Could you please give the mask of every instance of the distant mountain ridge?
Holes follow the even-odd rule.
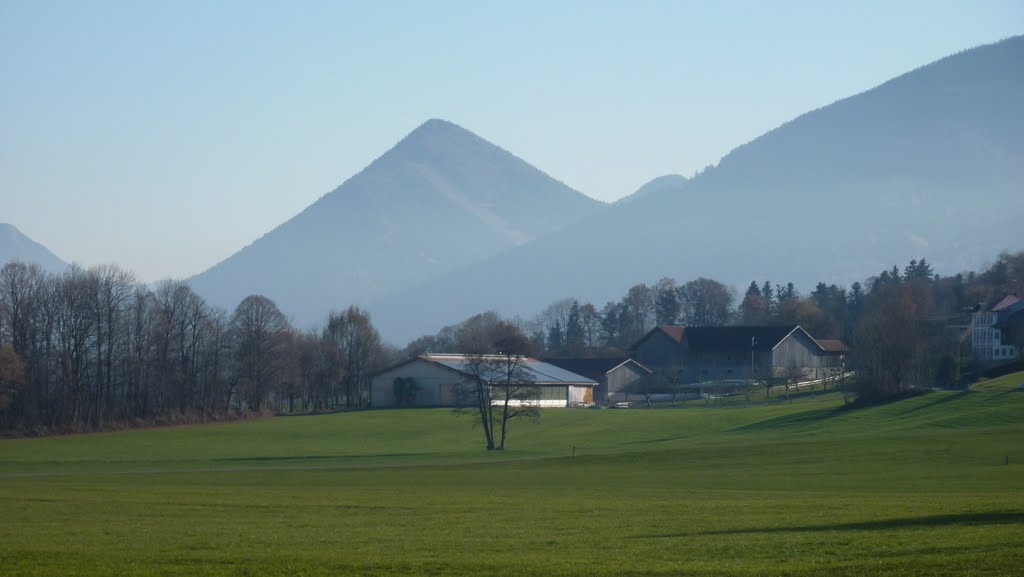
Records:
[[[532,315],[557,298],[573,296],[600,304],[621,296],[630,285],[671,276],[683,281],[705,275],[742,288],[753,279],[795,283],[806,291],[818,281],[847,284],[914,258],[926,257],[937,270],[948,273],[978,267],[1001,251],[1024,249],[1020,223],[1024,222],[1024,97],[1024,36],[968,50],[904,74],[868,91],[809,112],[730,152],[720,163],[680,186],[656,186],[589,218],[497,257],[382,299],[370,306],[383,333],[400,343],[489,308],[507,315]],[[543,282],[523,283],[520,277],[524,269]],[[459,299],[443,298],[452,287],[459,287]]]
[[[665,190],[669,194],[675,194],[685,189],[689,182],[687,178],[677,174],[672,174],[654,178],[643,185],[635,192],[619,199],[614,204],[619,205],[635,201],[640,198],[653,194],[666,194]]]
[[[44,270],[51,272],[63,272],[69,265],[51,252],[48,248],[26,236],[13,225],[6,223],[0,223],[0,267],[11,261],[19,261],[29,264],[37,264]]]
[[[417,128],[378,159],[300,213],[239,252],[188,281],[196,291],[214,303],[230,309],[250,293],[265,294],[302,324],[322,321],[329,310],[378,299],[397,290],[480,261],[523,244],[604,209],[606,205],[572,189],[537,170],[519,158],[452,123],[434,118]]]

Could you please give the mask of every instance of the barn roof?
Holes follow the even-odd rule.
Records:
[[[833,354],[841,354],[849,351],[848,347],[840,340],[821,339],[823,340],[817,340],[818,343],[826,353]]]
[[[1021,300],[1018,296],[1006,294],[1001,298],[994,300],[986,310],[988,312],[999,312],[1007,309],[1021,301]]]
[[[681,325],[671,325],[663,324],[655,327],[638,339],[631,347],[632,351],[636,349],[646,340],[652,336],[660,333],[665,335],[676,343],[681,343],[683,339],[686,327]]]
[[[739,326],[717,327],[687,327],[685,333],[685,340],[690,350],[697,351],[748,351],[752,349],[756,351],[770,351],[790,334],[796,330],[803,330],[795,324],[785,326]]]
[[[509,357],[502,355],[429,354],[424,354],[417,358],[434,363],[474,378],[478,373],[486,380],[492,382],[503,380],[504,376],[501,372],[502,365]],[[518,382],[549,386],[562,385],[585,386],[597,386],[595,381],[557,366],[529,357],[519,357],[517,362],[522,363],[517,372]]]
[[[593,380],[597,381],[604,377],[607,373],[625,364],[633,364],[643,372],[650,373],[651,371],[636,361],[627,357],[614,357],[610,358],[548,358],[543,361]]]

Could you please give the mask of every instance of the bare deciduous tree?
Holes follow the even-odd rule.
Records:
[[[680,289],[680,297],[682,304],[683,314],[686,324],[693,326],[724,326],[729,322],[735,300],[735,295],[732,289],[715,280],[702,277],[684,284]]]
[[[229,325],[234,345],[235,377],[242,400],[250,408],[257,411],[261,410],[280,371],[285,335],[290,328],[284,316],[270,299],[260,295],[251,295],[243,300],[234,311]]]

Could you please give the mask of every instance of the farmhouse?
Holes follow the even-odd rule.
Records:
[[[1019,357],[1017,348],[1007,336],[1013,332],[1011,319],[1024,308],[1024,301],[1014,295],[1006,295],[979,307],[972,315],[971,328],[971,338],[973,355],[976,360],[986,364],[996,364],[1015,360]]]
[[[815,378],[824,376],[829,368],[841,362],[847,348],[838,341],[829,341],[827,350],[799,326],[756,326],[694,327],[674,325],[659,325],[639,339],[632,347],[633,358],[655,371],[684,383],[717,380],[782,377],[799,378]]]
[[[534,388],[537,395],[527,401],[545,407],[560,407],[592,403],[595,381],[548,363],[527,357],[511,357],[499,355],[423,354],[385,370],[373,377],[371,392],[371,406],[379,408],[405,406],[430,407],[453,407],[472,403],[474,399],[466,397],[466,392],[474,387],[478,379],[497,385],[505,381],[505,375],[500,368],[511,358],[519,364],[514,373],[516,382]]]
[[[618,402],[626,399],[625,393],[634,389],[640,380],[652,374],[651,370],[632,359],[625,357],[613,358],[552,358],[544,359],[546,362],[597,382],[594,388],[593,397],[594,402],[602,404]]]

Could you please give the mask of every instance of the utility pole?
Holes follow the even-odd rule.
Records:
[[[751,369],[750,376],[751,380],[754,380],[754,348],[756,344],[756,337],[751,337]]]

